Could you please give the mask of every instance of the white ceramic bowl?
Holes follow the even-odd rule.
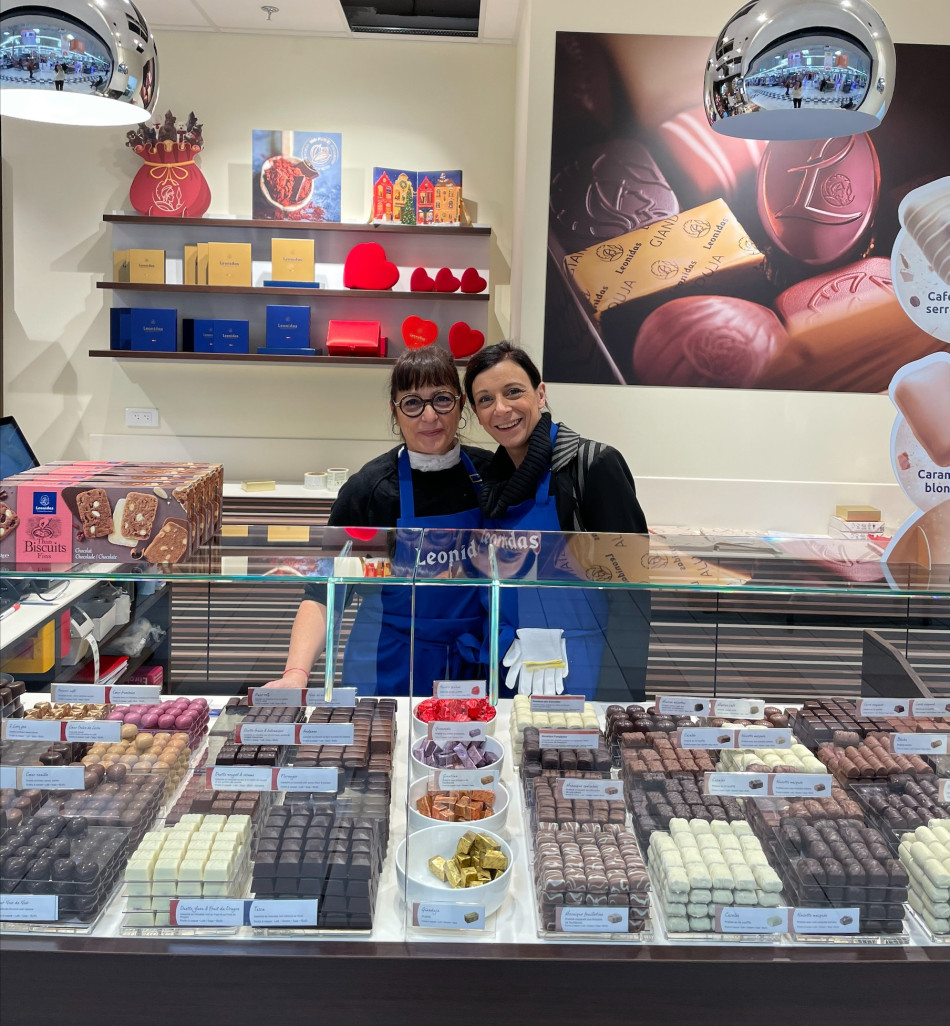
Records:
[[[445,858],[454,856],[458,840],[468,829],[479,828],[481,824],[439,824],[413,833],[397,847],[395,861],[398,884],[408,902],[451,902],[484,905],[486,917],[497,911],[505,899],[512,877],[512,851],[509,843],[496,834],[478,829],[497,841],[509,862],[508,868],[496,879],[473,888],[455,889],[432,874],[428,867],[428,859],[438,854]]]
[[[418,705],[426,699],[421,699],[413,704],[412,715],[412,734],[413,740],[426,735],[428,726],[427,722],[418,719],[415,711]],[[475,723],[479,723],[484,726],[486,735],[491,736],[495,735],[495,730],[498,719],[497,708],[496,709],[496,715],[491,720],[485,721],[471,721]]]
[[[491,816],[464,824],[448,824],[451,825],[464,825],[471,829],[488,832],[501,830],[506,822],[509,800],[509,792],[500,782],[496,786],[496,799],[494,807],[495,811]],[[424,829],[443,824],[424,815],[417,810],[416,802],[427,791],[428,781],[425,777],[410,784],[409,795],[409,829],[413,831]]]
[[[484,750],[495,754],[496,760],[489,768],[497,768],[500,775],[503,767],[505,750],[501,742],[494,737],[485,737],[484,742]],[[423,776],[427,776],[430,771],[434,768],[427,765],[411,753],[411,779],[416,780]],[[411,742],[411,752],[416,746],[421,738],[413,738]]]

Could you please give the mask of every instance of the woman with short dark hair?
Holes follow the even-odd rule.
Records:
[[[402,353],[390,376],[390,405],[393,427],[404,443],[368,462],[344,484],[331,510],[328,525],[359,527],[437,528],[455,532],[479,527],[482,520],[477,498],[481,471],[491,457],[485,450],[461,445],[458,435],[465,400],[456,366],[447,350],[432,346]],[[343,682],[367,694],[409,694],[411,588],[404,586],[382,586],[366,590],[344,654]],[[484,677],[484,671],[465,660],[457,640],[463,633],[482,637],[484,614],[476,589],[463,586],[416,588],[414,668],[415,689],[427,690],[435,679]],[[326,632],[326,585],[309,584],[296,616],[283,676],[268,686],[305,688],[313,663],[323,649]]]
[[[633,477],[622,455],[612,447],[580,436],[565,425],[553,422],[547,407],[547,391],[539,370],[525,351],[507,341],[476,352],[465,369],[465,391],[480,424],[500,446],[485,471],[479,499],[486,527],[506,531],[584,532],[646,534],[648,526],[638,501]],[[569,691],[609,700],[642,696],[649,622],[649,594],[644,591],[627,593],[628,612],[619,614],[602,590],[573,588],[507,588],[506,629],[502,641],[511,644],[504,663],[511,667],[521,691],[563,691],[565,673],[545,672],[544,664],[558,661],[547,657],[564,641]],[[618,628],[607,633],[607,620],[613,616]],[[543,668],[532,673],[531,663]],[[541,646],[533,654],[530,644]]]

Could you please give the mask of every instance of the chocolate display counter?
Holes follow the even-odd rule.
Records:
[[[43,579],[101,576],[132,590],[155,581],[206,588],[207,604],[246,617],[232,589],[317,587],[328,608],[326,650],[306,689],[270,690],[236,678],[229,694],[179,695],[174,672],[159,685],[142,665],[104,685],[58,682],[43,691],[5,684],[3,734],[2,932],[3,1016],[10,1023],[131,1008],[143,1022],[206,1017],[210,998],[227,997],[229,1022],[319,1013],[329,1021],[427,1021],[446,1012],[433,990],[476,1000],[480,1013],[519,1023],[531,1017],[726,1022],[761,1016],[826,1014],[847,1022],[946,1023],[950,975],[950,690],[940,671],[948,610],[937,572],[849,561],[847,572],[762,539],[724,540],[715,551],[690,540],[548,536],[457,536],[310,529],[307,543],[249,527],[173,567],[44,567]],[[591,611],[581,647],[573,624],[564,621],[566,667],[561,694],[537,675],[535,694],[511,696],[501,672],[485,669],[484,679],[408,680],[402,696],[377,695],[359,676],[366,618],[379,603],[439,587],[448,606],[457,588],[471,588],[483,603],[485,667],[506,658],[513,609],[525,625],[538,607]],[[275,645],[252,654],[277,677],[287,651]],[[779,651],[769,622],[781,605],[793,622]],[[766,625],[756,650],[732,643]],[[818,624],[814,601],[838,608]],[[860,632],[858,649],[841,646],[846,631]],[[4,570],[25,585],[36,569]],[[802,686],[793,694],[789,666],[797,666]],[[173,638],[197,627],[175,620]],[[584,679],[596,657],[601,676]]]

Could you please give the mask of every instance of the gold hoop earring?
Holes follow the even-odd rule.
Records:
[[[458,431],[465,428],[467,424],[467,419],[463,414],[460,418]]]

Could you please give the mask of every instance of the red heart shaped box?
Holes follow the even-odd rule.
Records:
[[[416,315],[411,315],[405,319],[402,325],[402,337],[407,347],[411,349],[419,349],[434,343],[438,335],[438,327],[436,323],[422,318]]]
[[[487,286],[487,281],[478,274],[477,270],[473,267],[469,267],[464,270],[461,279],[461,292],[471,294],[476,294],[485,290]]]
[[[450,327],[448,335],[449,347],[456,359],[461,359],[474,354],[484,345],[485,339],[484,335],[480,330],[470,328],[466,322],[457,322]]]
[[[459,279],[454,276],[449,268],[441,268],[437,273],[435,279],[435,291],[440,292],[449,293],[457,291],[461,284]]]
[[[354,246],[347,256],[344,266],[343,284],[347,288],[373,290],[387,290],[392,288],[399,279],[399,271],[395,264],[388,261],[383,247],[377,243],[365,243]]]
[[[410,291],[417,292],[432,292],[435,288],[435,281],[432,279],[424,268],[418,267],[412,273],[410,281]]]

